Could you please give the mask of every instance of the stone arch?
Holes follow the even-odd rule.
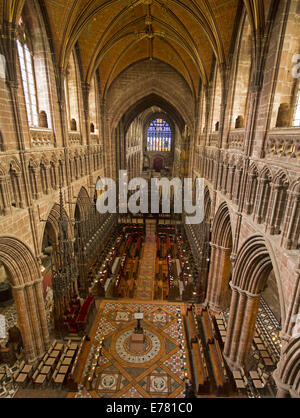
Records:
[[[214,218],[212,228],[212,242],[216,244],[220,245],[224,247],[232,246],[232,239],[231,226],[230,215],[228,207],[225,201],[219,207]]]
[[[58,222],[60,215],[60,207],[59,203],[55,203],[51,208],[48,213],[48,216],[46,217],[47,221],[46,220],[45,225],[42,231],[41,239],[40,241],[41,245],[42,245],[44,234],[47,223],[48,223],[52,226],[51,227],[55,233],[55,243],[57,242],[58,236],[59,227],[58,226]],[[68,232],[70,235],[70,237],[73,237],[73,229],[70,222],[68,222]],[[62,210],[63,217],[69,221],[69,217],[65,209],[63,207],[63,212]]]
[[[300,207],[300,179],[298,179],[292,183],[288,192],[288,198],[286,211],[285,222],[282,235],[282,245],[287,249],[298,249],[300,244],[299,240],[300,234],[300,219],[299,215]]]
[[[31,192],[33,199],[39,199],[41,196],[41,185],[39,169],[39,163],[37,159],[35,157],[31,156],[28,162],[29,183],[30,185]]]
[[[257,315],[261,296],[266,286],[268,278],[273,269],[275,275],[279,296],[279,300],[281,312],[281,320],[284,321],[285,317],[284,304],[283,295],[279,278],[279,272],[271,246],[265,240],[262,236],[256,235],[246,240],[242,245],[239,250],[236,257],[231,284],[232,294],[226,339],[224,349],[224,354],[229,364],[232,368],[249,367],[249,357],[251,346],[253,340]]]
[[[292,339],[282,351],[281,359],[277,369],[274,373],[273,376],[278,388],[277,397],[282,398],[291,397],[300,398],[300,358],[299,354],[300,350],[300,336],[297,337]]]
[[[11,205],[16,207],[23,208],[25,207],[24,196],[24,191],[23,182],[21,174],[21,168],[20,163],[17,158],[13,157],[9,162],[9,168],[10,190],[10,195]]]
[[[211,250],[210,265],[206,301],[210,308],[217,311],[223,310],[229,302],[229,294],[228,290],[231,271],[231,262],[230,257],[233,245],[232,230],[229,210],[227,205],[224,201],[219,207],[213,220],[211,236]]]
[[[8,271],[16,307],[18,318],[18,325],[22,336],[24,347],[25,357],[28,361],[33,362],[43,355],[49,344],[49,336],[43,297],[41,273],[39,265],[28,246],[15,237],[7,236],[2,236],[0,239],[0,259]]]
[[[89,211],[89,207],[88,203],[91,203],[91,200],[88,192],[84,186],[82,186],[78,194],[75,207],[75,215],[76,213],[76,208],[78,208],[78,213],[79,217],[78,220],[81,219],[83,219],[87,217]],[[75,217],[76,219],[76,214]]]
[[[154,60],[151,62],[141,61],[134,64],[121,73],[113,82],[110,86],[107,92],[107,102],[110,109],[114,109],[114,118],[111,122],[111,132],[113,133],[123,115],[129,110],[135,109],[138,105],[141,110],[134,113],[133,118],[147,108],[156,105],[170,114],[179,115],[178,126],[182,126],[182,117],[192,133],[193,117],[190,106],[192,98],[192,93],[188,85],[174,69],[165,63]],[[155,70],[152,74],[151,67],[155,66],[156,70],[161,71],[161,76],[158,81]],[[128,91],[128,76],[133,77],[133,81]],[[174,77],[166,76],[165,69],[174,74]],[[146,65],[148,77],[143,77]],[[124,101],[122,96],[120,99],[120,91],[124,91]],[[126,90],[122,88],[124,84],[127,86]]]
[[[159,171],[164,168],[165,164],[165,160],[163,156],[161,155],[155,155],[153,158],[153,160],[152,169],[155,170]]]
[[[206,221],[210,221],[211,217],[211,213],[212,209],[211,204],[212,206],[212,200],[210,195],[210,191],[208,187],[206,186],[204,190],[204,218]]]

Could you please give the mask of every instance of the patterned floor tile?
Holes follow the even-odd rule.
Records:
[[[184,393],[184,364],[180,347],[180,343],[184,337],[177,323],[177,316],[182,306],[174,304],[170,305],[157,303],[115,303],[103,300],[100,305],[99,320],[98,326],[95,332],[94,343],[89,354],[85,370],[85,376],[89,372],[99,339],[103,341],[103,354],[98,362],[93,382],[92,388],[99,397],[122,397],[126,398],[135,397],[150,397],[154,398],[181,397]],[[144,349],[142,353],[132,351],[132,337],[136,323],[130,320],[137,311],[143,312],[146,316],[141,322],[144,332]]]

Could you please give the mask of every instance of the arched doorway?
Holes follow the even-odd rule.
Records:
[[[86,298],[88,294],[89,281],[88,276],[88,263],[90,254],[88,252],[87,245],[94,231],[95,226],[93,224],[95,216],[93,210],[92,202],[87,191],[84,187],[81,187],[76,203],[74,215],[75,219],[74,230],[75,244],[74,242],[75,251],[78,257],[78,288],[79,294],[82,298]]]
[[[278,388],[277,397],[280,398],[287,398],[291,397],[300,398],[300,378],[299,374],[300,366],[300,358],[299,354],[300,350],[300,334],[297,335],[299,336],[290,340],[290,341],[283,350],[280,362],[277,369],[274,373],[273,376]]]
[[[225,202],[220,205],[213,221],[211,243],[211,250],[209,274],[206,299],[207,303],[212,310],[219,311],[224,310],[229,305],[230,297],[230,292],[229,283],[231,272],[231,262],[230,257],[232,249],[232,232],[229,211],[226,203]]]
[[[29,362],[33,362],[40,358],[48,348],[49,344],[49,336],[43,296],[43,289],[40,268],[35,258],[28,247],[16,238],[5,236],[0,238],[0,261],[4,265],[11,286],[17,313],[17,325],[21,333],[24,349],[24,353],[25,359]]]
[[[156,172],[160,172],[163,168],[164,164],[164,161],[162,157],[161,157],[158,156],[153,159],[153,168]]]
[[[224,355],[229,365],[234,369],[242,367],[248,369],[251,365],[250,353],[253,341],[258,313],[262,295],[268,283],[272,276],[273,266],[270,255],[263,237],[257,236],[253,236],[244,242],[237,254],[235,266],[233,272],[233,278],[230,284],[232,289],[232,293],[225,345],[224,348]],[[283,303],[281,290],[278,286],[278,304],[282,307]],[[281,311],[281,322],[285,313]]]

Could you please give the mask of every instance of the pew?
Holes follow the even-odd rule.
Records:
[[[192,357],[193,359],[194,373],[196,390],[198,394],[208,394],[209,392],[209,386],[208,375],[206,367],[204,363],[204,359],[203,359],[201,354],[199,345],[199,341],[197,340],[198,341],[194,341],[191,343],[192,349]]]
[[[193,313],[191,309],[187,309],[187,320],[188,330],[191,343],[192,342],[197,340],[197,336],[198,332],[196,330],[195,321],[193,315]]]
[[[214,339],[213,331],[212,328],[210,320],[209,313],[206,311],[208,310],[202,310],[201,319],[201,321],[203,328],[206,343],[212,343]]]
[[[217,394],[224,394],[224,377],[222,372],[222,368],[218,358],[218,353],[217,355],[216,347],[214,343],[209,343],[208,346],[212,369],[216,386]]]

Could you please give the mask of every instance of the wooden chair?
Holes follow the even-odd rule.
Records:
[[[13,380],[15,384],[17,378],[20,373],[20,370],[16,370],[13,374]]]
[[[39,371],[37,368],[31,378],[32,387],[33,385],[34,387],[34,383],[39,373]]]
[[[58,369],[55,369],[53,375],[51,377],[51,382],[53,388],[55,385],[54,383],[57,375],[58,373]]]
[[[53,382],[54,382],[55,387],[57,387],[61,388],[63,386],[65,379],[66,375],[64,374],[57,373],[57,374]]]
[[[47,378],[48,377],[44,374],[38,374],[34,382],[35,386],[38,386],[40,390],[41,389],[43,388],[46,382]]]
[[[22,387],[22,389],[23,387],[24,389],[27,384],[28,380],[28,374],[26,373],[19,373],[18,378],[17,376],[16,383],[17,385]]]

